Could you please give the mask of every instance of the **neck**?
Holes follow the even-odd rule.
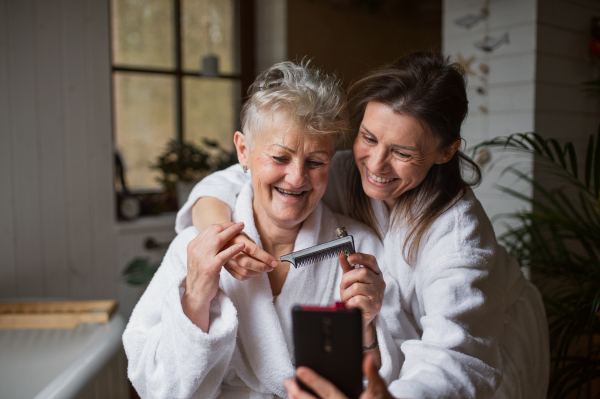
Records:
[[[260,205],[254,199],[253,204],[253,210],[256,228],[261,240],[264,250],[278,259],[283,255],[287,254],[293,251],[296,238],[302,224],[293,227],[281,225],[268,216]],[[288,274],[290,266],[288,262],[278,262],[277,266],[272,272],[268,273],[268,277],[273,295],[276,296],[280,294]]]
[[[262,243],[263,249],[278,259],[281,256],[293,251],[296,238],[302,224],[292,227],[281,224],[269,217],[255,200],[253,203],[254,216],[256,228]]]
[[[397,198],[392,198],[394,199],[388,199],[384,200],[384,204],[386,205],[388,211],[391,212],[393,209],[397,201]]]

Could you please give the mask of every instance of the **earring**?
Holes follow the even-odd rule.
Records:
[[[249,168],[245,165],[243,165],[243,169],[244,173],[247,173],[248,169]]]

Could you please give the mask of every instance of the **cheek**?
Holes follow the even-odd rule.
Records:
[[[395,167],[396,172],[401,178],[407,182],[419,184],[424,179],[428,172],[429,168],[424,166],[419,165],[415,165],[408,163],[401,163]]]
[[[368,147],[361,141],[359,137],[357,137],[354,143],[353,147],[353,151],[356,158],[359,159],[365,155],[368,151]]]
[[[315,191],[322,193],[325,191],[327,184],[328,178],[329,168],[324,168],[322,169],[312,170],[309,174],[311,185]]]

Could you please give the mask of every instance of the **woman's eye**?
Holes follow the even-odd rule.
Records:
[[[363,135],[364,140],[368,142],[369,143],[376,143],[376,140],[374,138],[364,134]]]
[[[411,157],[410,155],[399,151],[394,151],[394,154],[398,156],[403,159],[407,159]]]
[[[323,162],[315,161],[307,161],[307,164],[311,167],[319,167],[324,165],[324,163]]]
[[[288,158],[286,157],[281,157],[273,156],[272,159],[273,159],[277,162],[280,163],[284,163],[288,161]]]

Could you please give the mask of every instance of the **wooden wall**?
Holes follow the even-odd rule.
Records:
[[[341,2],[305,0],[287,0],[287,51],[288,59],[294,60],[306,57],[313,60],[314,65],[321,67],[329,73],[336,72],[346,86],[369,70],[413,51],[435,49],[441,49],[441,34],[442,0],[428,0],[387,2],[382,6],[369,9],[365,4],[361,5],[351,2]]]
[[[109,8],[107,0],[0,0],[0,298],[25,297],[63,297],[78,298],[115,297],[118,291],[116,283],[114,201],[112,177],[112,152],[109,39]]]

